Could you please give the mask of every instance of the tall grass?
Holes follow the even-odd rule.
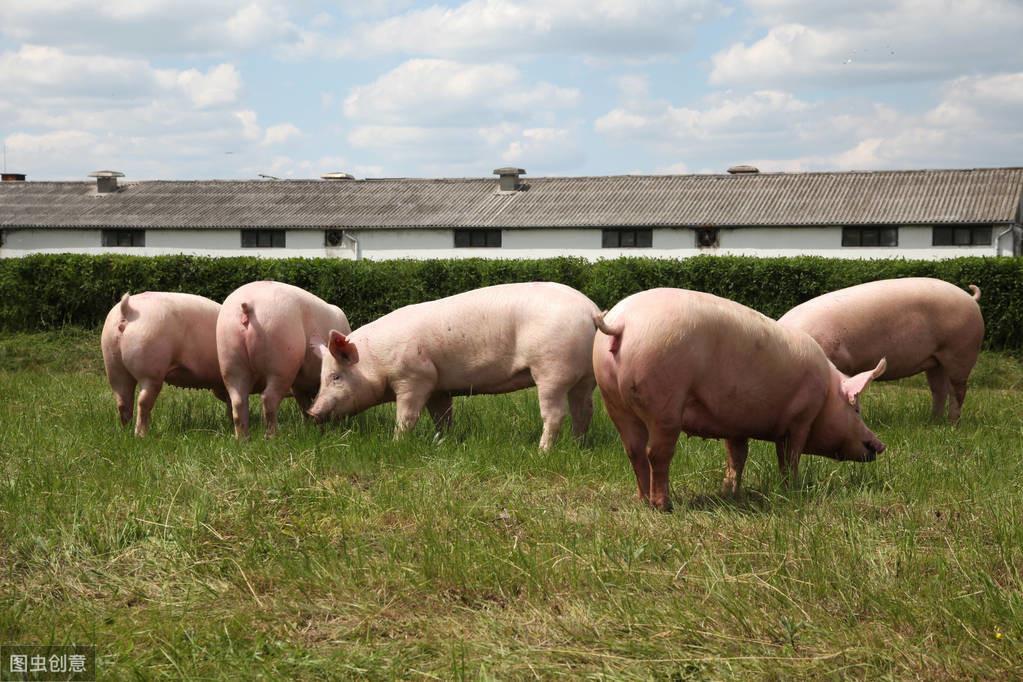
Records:
[[[455,429],[438,440],[426,419],[409,438],[392,442],[393,407],[382,407],[322,430],[303,421],[291,400],[284,406],[279,438],[235,443],[220,403],[207,393],[166,388],[156,406],[151,436],[141,441],[117,426],[113,401],[101,372],[95,334],[70,333],[0,337],[0,642],[97,644],[100,675],[114,677],[464,678],[607,677],[630,679],[947,678],[1009,679],[1023,673],[1023,554],[1020,362],[1008,356],[984,355],[959,428],[929,423],[929,397],[921,380],[872,387],[865,402],[865,418],[890,448],[874,465],[856,465],[804,457],[800,484],[791,491],[781,488],[772,447],[755,444],[746,473],[746,494],[736,502],[716,497],[724,462],[721,444],[692,438],[681,442],[671,473],[676,512],[654,513],[634,500],[634,480],[613,428],[600,407],[586,443],[564,438],[550,454],[537,453],[540,423],[534,392],[456,400]]]

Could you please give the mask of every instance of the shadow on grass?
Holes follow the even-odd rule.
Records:
[[[773,497],[757,489],[747,489],[734,496],[717,493],[700,493],[686,498],[680,497],[676,499],[676,511],[726,511],[746,515],[759,515],[771,512],[773,507]]]

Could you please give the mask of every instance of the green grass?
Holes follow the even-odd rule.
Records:
[[[70,332],[0,336],[0,642],[97,644],[101,678],[459,678],[774,679],[811,678],[914,679],[1011,679],[1023,674],[1022,364],[1011,356],[984,355],[958,429],[928,423],[929,398],[922,379],[873,387],[865,401],[865,418],[890,449],[873,465],[843,464],[806,456],[798,488],[781,488],[771,445],[755,444],[739,502],[716,497],[725,462],[721,444],[693,439],[681,442],[672,471],[674,514],[655,513],[634,500],[634,478],[610,423],[600,406],[585,446],[564,438],[550,455],[536,452],[541,427],[533,392],[457,400],[455,431],[437,442],[425,420],[409,439],[391,442],[393,409],[385,406],[323,431],[302,421],[292,401],[286,402],[279,439],[236,443],[212,394],[167,388],[157,404],[151,436],[141,441],[117,426],[113,400],[103,377],[96,333]]]

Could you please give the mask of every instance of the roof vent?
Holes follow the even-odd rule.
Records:
[[[88,177],[93,177],[97,179],[97,193],[102,194],[116,192],[118,189],[118,177],[124,177],[124,174],[116,171],[105,170],[101,170],[90,173]]]
[[[499,176],[499,190],[502,192],[515,192],[519,190],[520,186],[519,177],[526,174],[525,169],[510,167],[494,169],[493,173]]]
[[[355,178],[352,174],[341,172],[331,172],[320,175],[323,180],[337,181],[342,180],[354,180]]]
[[[750,165],[736,165],[728,168],[727,172],[732,175],[753,174],[759,173],[759,169],[757,167]]]
[[[11,173],[5,172],[0,175],[0,181],[5,182],[26,182],[26,175],[19,173]]]

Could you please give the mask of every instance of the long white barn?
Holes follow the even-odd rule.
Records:
[[[1022,239],[1023,168],[862,172],[760,173],[748,167],[736,167],[727,174],[526,178],[523,169],[497,169],[498,179],[354,179],[338,172],[319,180],[251,181],[122,181],[120,172],[100,171],[88,182],[28,182],[23,176],[5,175],[0,187],[0,257],[48,253],[359,258],[539,258],[570,255],[593,259],[633,255],[679,258],[701,254],[936,259],[968,255],[1020,255]]]

